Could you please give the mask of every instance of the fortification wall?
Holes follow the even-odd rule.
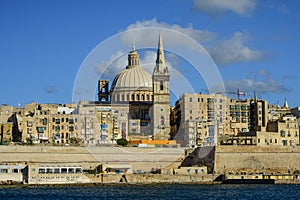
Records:
[[[292,173],[300,169],[300,146],[292,147],[269,147],[247,146],[217,146],[215,152],[215,158],[214,169],[215,173],[237,173],[246,172],[247,174],[254,173]]]
[[[111,164],[129,164],[135,172],[148,172],[153,169],[164,168],[174,164],[175,169],[180,165],[184,156],[184,148],[149,148],[127,147],[68,147],[30,146],[0,146],[0,162],[72,162],[74,163],[79,162],[96,162],[103,163],[104,167]]]
[[[169,174],[170,175],[164,174],[126,174],[125,177],[123,175],[119,174],[104,174],[101,176],[102,175],[97,175],[93,177],[89,177],[91,178],[91,182],[98,183],[120,183],[120,182],[135,183],[145,184],[150,183],[148,184],[155,183],[191,183],[195,182],[200,183],[209,183],[209,184],[213,183],[213,181],[217,176],[211,174],[201,175],[203,174],[193,175],[181,175],[175,174],[177,175]],[[123,179],[126,178],[126,181]]]

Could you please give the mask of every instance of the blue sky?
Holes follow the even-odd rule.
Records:
[[[276,1],[268,0],[222,0],[199,0],[191,1],[187,0],[157,1],[111,1],[41,0],[0,0],[0,64],[1,68],[0,91],[0,104],[21,105],[35,101],[39,103],[68,103],[72,101],[72,92],[76,75],[83,61],[98,44],[114,35],[131,28],[144,27],[154,27],[171,28],[183,32],[203,45],[217,65],[228,91],[239,89],[246,91],[250,98],[256,90],[258,97],[273,103],[278,102],[282,104],[286,97],[291,107],[300,105],[299,79],[300,25],[300,1],[294,0],[280,0]],[[180,65],[182,70],[185,66],[184,61],[173,60],[170,54],[168,63]],[[203,86],[199,87],[195,90],[200,91]]]

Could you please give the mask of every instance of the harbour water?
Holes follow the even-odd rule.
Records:
[[[234,199],[299,199],[300,195],[300,185],[212,185],[184,184],[164,184],[142,185],[131,185],[122,184],[118,185],[109,185],[87,186],[6,186],[0,188],[0,199],[79,199],[122,199],[126,200],[139,199],[149,199],[153,200],[164,199]]]

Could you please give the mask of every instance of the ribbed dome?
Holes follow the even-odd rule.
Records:
[[[139,66],[134,66],[136,67],[128,67],[121,72],[121,73],[117,75],[113,81],[111,89],[114,91],[119,91],[138,90],[147,90],[151,91],[152,89],[152,78],[150,74],[144,70]]]
[[[132,50],[128,55],[128,65],[121,73],[116,76],[113,82],[111,87],[112,91],[125,91],[127,92],[132,91],[143,90],[152,91],[152,78],[150,74],[142,69],[139,64],[139,55],[135,49],[134,46]]]

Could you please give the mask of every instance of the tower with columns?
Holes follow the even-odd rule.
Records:
[[[169,84],[170,76],[169,72],[164,56],[164,52],[162,39],[162,35],[160,32],[159,39],[157,53],[156,65],[153,71],[152,79],[153,87],[153,96],[152,117],[153,133],[154,139],[162,140],[163,139],[169,139],[170,129],[170,89]]]

